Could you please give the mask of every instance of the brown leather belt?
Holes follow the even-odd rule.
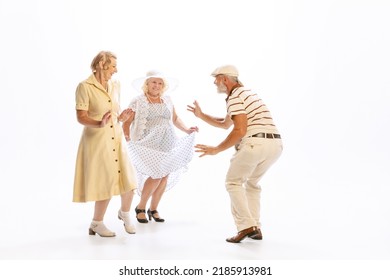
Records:
[[[272,139],[281,139],[281,135],[280,134],[266,133],[259,133],[249,136],[250,137],[267,138]]]

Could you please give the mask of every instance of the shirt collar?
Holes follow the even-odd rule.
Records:
[[[230,92],[225,100],[227,101],[225,102],[227,102],[229,98],[233,93],[235,90],[241,87],[241,85],[237,84],[234,86],[233,86]]]
[[[103,87],[97,80],[94,74],[91,74],[87,80],[87,83],[91,84],[100,89],[104,91],[105,92],[107,92]]]

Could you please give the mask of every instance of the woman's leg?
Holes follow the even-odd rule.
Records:
[[[149,199],[153,194],[155,192],[159,185],[161,180],[160,178],[156,179],[152,179],[150,176],[145,182],[142,192],[140,201],[137,207],[139,209],[146,209],[146,205]],[[146,219],[146,214],[144,213],[139,213],[137,216],[137,218],[142,219]]]
[[[130,234],[134,234],[136,231],[134,226],[131,222],[129,214],[130,209],[134,194],[133,191],[128,191],[128,192],[121,194],[121,207],[119,211],[118,212],[118,218],[123,221],[126,232]]]
[[[155,191],[153,192],[150,206],[150,210],[152,211],[157,210],[158,206],[165,191],[167,183],[168,176],[166,176],[161,179],[161,180]],[[157,213],[156,212],[153,216],[156,218],[160,218],[159,214]]]
[[[96,221],[103,221],[104,216],[106,212],[108,205],[110,201],[110,199],[106,199],[108,200],[97,201],[95,202],[94,215],[93,220]]]
[[[96,233],[103,237],[111,237],[115,236],[115,233],[111,231],[104,225],[103,221],[110,199],[106,199],[108,200],[96,201],[95,203],[94,216],[89,229],[89,234],[91,235],[95,235]]]
[[[131,204],[133,199],[133,195],[134,195],[133,191],[128,191],[128,192],[121,194],[121,211],[124,212],[129,212],[131,207]]]

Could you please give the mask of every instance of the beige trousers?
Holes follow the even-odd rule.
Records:
[[[225,185],[230,197],[232,214],[238,231],[254,226],[260,227],[260,198],[261,188],[259,181],[265,173],[279,157],[283,149],[282,139],[272,139],[251,137],[243,139],[240,144],[236,153],[232,156],[226,178]]]

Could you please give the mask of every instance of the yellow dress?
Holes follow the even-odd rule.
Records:
[[[96,120],[101,120],[104,114],[109,111],[112,112],[110,121],[104,128],[98,128],[84,127],[80,141],[77,157],[76,164],[73,197],[73,202],[77,202],[98,201],[108,199],[115,195],[119,195],[125,192],[133,190],[137,188],[137,186],[134,168],[129,160],[127,149],[121,125],[117,119],[120,112],[119,100],[120,86],[118,82],[109,81],[107,92],[92,74],[88,79],[78,84],[76,92],[76,110],[87,110],[89,117]]]

